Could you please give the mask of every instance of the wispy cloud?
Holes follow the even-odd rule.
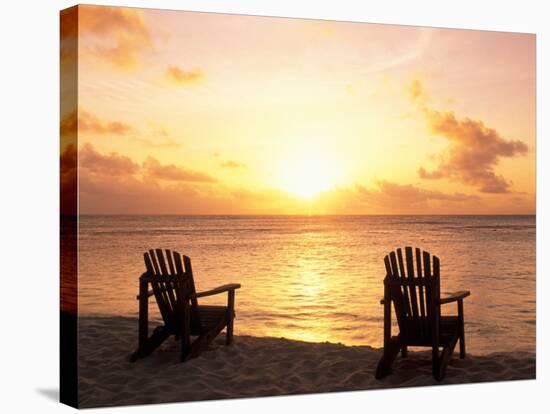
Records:
[[[221,163],[220,165],[222,168],[235,169],[241,169],[246,168],[246,164],[244,164],[244,163],[232,160],[228,160],[226,161]]]
[[[165,128],[159,127],[152,129],[143,136],[133,136],[132,141],[140,144],[145,147],[152,148],[158,148],[173,149],[180,148],[181,144],[174,140]]]
[[[135,137],[131,139],[132,141],[140,144],[145,147],[154,148],[165,148],[170,149],[180,148],[182,144],[180,144],[171,138],[164,138],[159,141],[146,138]]]
[[[171,83],[177,85],[184,85],[193,84],[199,82],[203,80],[205,76],[201,69],[194,68],[190,70],[186,70],[174,65],[167,66],[165,73],[165,78]]]
[[[408,207],[422,205],[432,201],[440,201],[461,203],[479,200],[479,196],[461,193],[457,192],[453,193],[446,193],[438,191],[423,189],[410,184],[402,184],[386,181],[378,181],[377,188],[371,189],[358,185],[356,188],[362,200],[372,204],[389,208],[398,209],[408,205]]]
[[[143,165],[144,174],[149,177],[162,180],[174,181],[195,182],[211,183],[216,182],[216,179],[205,173],[191,170],[171,164],[167,165],[162,165],[156,158],[148,156]]]
[[[410,97],[418,106],[424,115],[431,132],[447,140],[449,145],[445,151],[435,156],[439,161],[438,166],[430,172],[424,167],[420,167],[418,171],[419,176],[424,179],[438,179],[445,178],[475,187],[482,193],[509,193],[512,183],[504,177],[496,173],[495,169],[501,158],[507,157],[509,158],[526,154],[528,150],[528,146],[520,140],[506,140],[495,129],[487,127],[482,121],[465,118],[459,119],[453,111],[444,112],[430,108],[427,103],[427,94],[420,80],[414,80],[408,88]]]

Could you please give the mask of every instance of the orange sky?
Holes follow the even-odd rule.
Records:
[[[526,214],[535,213],[535,35],[443,29],[92,6],[79,6],[78,60],[78,115],[69,107],[62,108],[62,134],[78,120],[79,205],[81,213],[222,214]],[[62,58],[68,54],[66,39],[62,39]],[[72,151],[66,142],[62,140],[62,152]]]

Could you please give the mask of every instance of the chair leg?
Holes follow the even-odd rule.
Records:
[[[432,347],[432,374],[435,379],[439,381],[440,380],[441,366],[441,362],[439,350],[439,347]]]
[[[233,289],[228,292],[228,297],[227,318],[226,341],[226,345],[230,345],[233,341],[234,319],[235,315],[234,308],[234,299],[235,293]]]
[[[441,381],[445,376],[447,367],[451,359],[454,349],[459,338],[456,335],[453,340],[448,344],[444,348],[441,354],[437,359],[437,364],[433,364],[434,376],[437,381]]]
[[[407,358],[408,354],[408,350],[406,345],[403,345],[401,348],[401,357],[403,358]]]
[[[226,345],[231,345],[233,341],[233,331],[234,319],[235,318],[231,317],[228,322],[226,333]]]
[[[460,334],[460,345],[459,343],[460,349],[460,359],[465,359],[466,356],[465,345],[464,328],[463,325]]]
[[[190,337],[187,335],[182,335],[181,338],[180,360],[181,362],[185,362],[189,357],[191,352],[191,344]]]
[[[465,344],[465,337],[464,320],[463,301],[459,299],[458,303],[459,325],[459,335],[460,345],[459,343],[460,349],[460,359],[464,359],[466,355]]]
[[[224,321],[221,319],[219,324],[210,330],[201,334],[190,346],[187,354],[186,359],[191,359],[199,356],[218,335],[222,331],[224,327]],[[182,362],[184,361],[182,358]]]
[[[180,338],[181,342],[180,357],[180,361],[183,362],[187,360],[191,352],[191,342],[190,338],[191,334],[190,325],[191,327],[190,314],[190,308],[187,300],[180,303],[182,319],[181,320],[181,329]]]
[[[401,349],[401,345],[400,341],[398,337],[392,337],[383,351],[383,355],[378,364],[375,375],[375,378],[379,380],[383,379],[386,376],[391,373],[391,367],[395,358]]]
[[[170,332],[164,327],[157,327],[153,332],[150,338],[148,338],[145,342],[141,344],[137,351],[132,354],[130,358],[130,362],[134,362],[138,359],[145,357],[149,355],[157,348],[170,336]]]

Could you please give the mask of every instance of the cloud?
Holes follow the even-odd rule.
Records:
[[[60,121],[60,132],[62,136],[74,133],[78,130],[79,133],[90,133],[100,135],[124,135],[132,131],[134,129],[129,125],[119,121],[103,121],[96,116],[82,109],[80,109],[77,117],[77,111],[73,111]]]
[[[416,80],[409,86],[409,93],[411,98],[418,106],[423,113],[430,129],[435,135],[445,138],[449,144],[448,149],[434,157],[439,160],[438,166],[430,172],[424,167],[418,168],[418,175],[424,179],[436,179],[447,178],[473,187],[484,193],[509,193],[512,183],[508,180],[494,171],[501,158],[525,155],[528,151],[528,147],[524,142],[517,140],[506,140],[495,129],[487,127],[482,121],[465,118],[459,119],[453,111],[444,112],[433,109],[427,106],[427,95],[420,81]]]
[[[203,72],[199,69],[185,70],[177,66],[171,65],[167,67],[165,74],[166,79],[173,84],[180,85],[194,84],[203,80],[204,76]]]
[[[111,176],[124,176],[133,175],[139,172],[140,166],[128,157],[119,154],[115,152],[111,152],[110,154],[101,154],[95,150],[91,144],[87,143],[81,147],[78,155],[79,159],[79,167],[86,169],[91,172]]]
[[[295,213],[304,202],[287,193],[272,189],[255,190],[227,188],[208,175],[173,165],[164,165],[154,158],[149,156],[141,165],[118,153],[103,154],[98,152],[89,144],[84,144],[79,151],[79,162],[78,189],[80,213],[110,214],[274,214]],[[74,162],[76,156],[75,148],[70,153]],[[70,170],[75,172],[76,168]]]
[[[136,9],[120,7],[98,6],[85,5],[79,7],[79,36],[85,40],[85,51],[108,62],[118,68],[128,69],[136,67],[140,62],[141,56],[144,51],[153,50],[153,43],[151,34],[145,22],[141,11]]]
[[[136,142],[146,147],[153,148],[169,148],[173,149],[182,147],[180,144],[170,137],[170,135],[165,129],[161,127],[162,128],[156,128],[146,134],[155,137],[155,139],[150,139],[146,137],[137,136],[132,138],[132,141]],[[159,141],[156,137],[158,137],[161,137]]]
[[[118,121],[103,121],[96,116],[88,112],[81,109],[79,112],[78,121],[78,129],[79,133],[84,132],[99,135],[125,135],[133,131],[133,128],[128,124]],[[68,118],[72,118],[69,122],[74,122],[75,115],[71,114]]]
[[[408,184],[401,184],[385,181],[379,181],[376,189],[368,189],[358,184],[356,188],[360,196],[360,199],[369,203],[389,208],[400,209],[405,209],[425,204],[433,201],[440,202],[438,201],[461,203],[479,200],[479,196],[466,194],[457,192],[453,193],[445,193],[438,191],[424,189]]]
[[[77,119],[77,113],[78,112],[74,111],[70,113],[60,121],[60,132],[61,136],[66,136],[77,133],[78,122]]]
[[[230,160],[228,160],[224,162],[219,165],[223,168],[234,169],[239,169],[246,168],[246,165],[243,163],[236,161]]]
[[[159,180],[179,182],[212,183],[217,180],[205,173],[199,172],[174,165],[163,165],[156,159],[150,156],[140,165],[128,157],[114,152],[107,154],[102,154],[95,150],[91,144],[87,143],[80,147],[78,156],[79,162],[79,167],[97,175],[126,177],[139,175],[145,179],[150,180]]]
[[[136,142],[146,147],[153,148],[178,148],[182,146],[171,138],[165,138],[160,142],[156,142],[152,140],[146,138],[142,138],[136,137],[137,138],[132,138],[132,141]]]
[[[77,7],[72,7],[61,11],[60,16],[60,59],[62,67],[62,73],[67,70],[66,64],[70,64],[72,67],[76,67],[78,27],[78,16]]]
[[[418,79],[414,79],[407,85],[406,89],[411,99],[416,102],[424,104],[428,99],[428,95],[423,86],[422,82]]]
[[[77,190],[78,192],[77,181],[78,177],[77,172],[77,155],[76,146],[69,143],[61,153],[60,158],[60,209],[62,215],[77,215]]]
[[[174,165],[162,165],[156,158],[148,156],[143,165],[144,174],[149,177],[162,180],[173,181],[194,182],[211,183],[216,182],[216,179],[205,173],[195,171]]]
[[[447,193],[426,189],[410,184],[402,184],[381,180],[371,187],[361,186],[336,188],[319,194],[311,200],[306,200],[275,188],[231,188],[205,174],[173,165],[164,165],[150,156],[142,165],[119,153],[99,153],[89,144],[84,144],[79,151],[78,190],[76,186],[76,151],[74,146],[68,146],[62,154],[62,190],[66,190],[69,195],[78,192],[80,213],[147,214],[444,214],[477,214],[489,212],[502,214],[533,213],[536,200],[517,196],[513,205],[502,203],[499,197],[495,198],[461,193]],[[75,199],[66,198],[66,210],[76,205]]]
[[[222,191],[220,186],[211,189],[203,184],[211,184],[216,180],[206,174],[171,165],[163,165],[156,159],[148,157],[144,163],[138,164],[128,157],[115,152],[101,153],[88,143],[81,146],[78,153],[78,190],[76,186],[76,149],[71,145],[62,155],[62,187],[67,189],[67,194],[79,194],[80,213],[139,213],[164,214],[181,212],[194,213],[208,213],[217,211],[219,205],[232,205],[227,211],[236,212],[240,202]],[[77,204],[72,199],[73,203],[67,202],[68,208]]]
[[[170,137],[169,133],[163,128],[157,128],[151,131],[144,133],[139,131],[135,128],[128,124],[120,121],[106,121],[82,109],[80,109],[78,118],[75,110],[61,120],[60,127],[60,132],[61,136],[69,136],[70,134],[83,133],[88,133],[98,135],[111,135],[128,136],[128,139],[145,147],[152,148],[170,148],[172,149],[181,147],[180,144]],[[155,139],[148,138],[151,134]],[[160,139],[156,139],[157,135]]]

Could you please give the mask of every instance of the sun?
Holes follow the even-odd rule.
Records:
[[[337,174],[333,165],[325,160],[318,158],[304,158],[290,161],[284,166],[283,183],[283,187],[285,190],[303,198],[310,199],[316,195],[332,188],[335,184]]]

